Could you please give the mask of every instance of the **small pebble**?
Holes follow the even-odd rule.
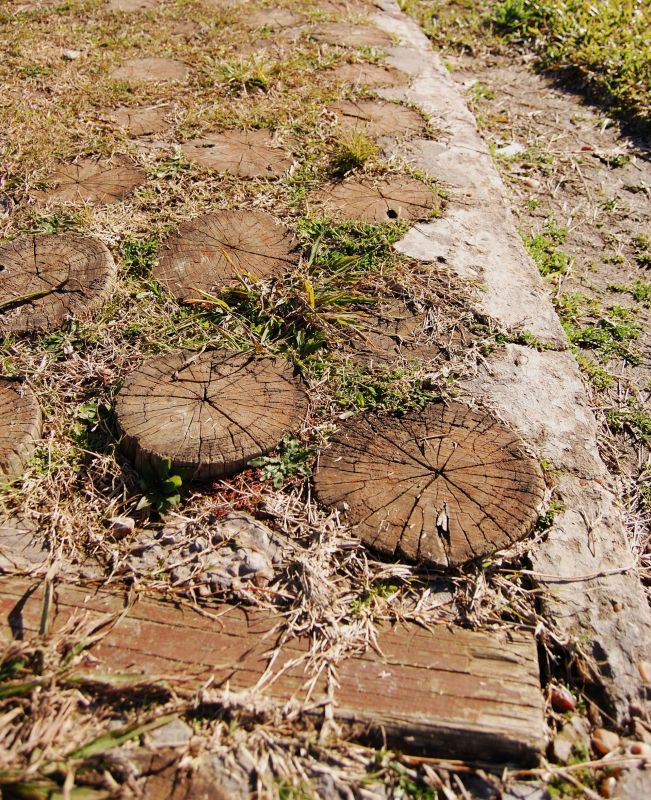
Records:
[[[512,157],[522,153],[525,151],[525,146],[515,142],[500,148],[495,151],[497,155],[508,157]]]
[[[576,702],[572,694],[566,687],[560,686],[552,686],[550,695],[551,703],[553,710],[561,713],[574,710],[576,706]]]
[[[62,55],[64,59],[70,61],[75,60],[81,56],[81,51],[69,49],[63,51]]]
[[[638,664],[638,669],[641,677],[645,684],[651,684],[651,662],[642,660]]]
[[[135,526],[135,519],[128,517],[114,517],[109,520],[110,524],[110,531],[114,539],[121,539],[133,533]]]
[[[614,792],[617,786],[617,782],[614,777],[610,776],[602,781],[600,785],[600,795],[605,798],[609,798],[613,797]]]
[[[651,745],[643,742],[634,742],[630,747],[630,753],[634,755],[638,755],[642,756],[646,759],[651,758]]]
[[[592,739],[592,745],[595,751],[601,755],[605,755],[614,750],[620,745],[620,737],[615,733],[602,728],[598,728],[593,732]]]

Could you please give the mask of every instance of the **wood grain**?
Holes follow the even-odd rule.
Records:
[[[396,138],[408,136],[424,135],[427,127],[423,117],[417,110],[398,104],[380,100],[343,100],[329,106],[327,110],[335,116],[337,127],[341,130],[348,132],[357,132],[372,137],[390,136]]]
[[[140,470],[151,471],[167,458],[190,479],[203,480],[217,477],[240,470],[252,459],[265,454],[277,446],[285,435],[301,426],[307,410],[306,394],[294,379],[292,367],[282,358],[262,358],[226,350],[216,350],[202,353],[183,351],[164,355],[147,361],[128,378],[116,401],[116,417],[124,450]]]
[[[50,331],[58,329],[67,317],[85,318],[102,303],[115,275],[114,261],[107,247],[98,240],[71,234],[39,235],[13,241],[0,248],[0,334],[14,333],[19,334]]]
[[[110,204],[118,202],[146,180],[146,172],[125,159],[117,159],[113,161],[103,161],[88,157],[71,164],[62,164],[46,179],[49,189],[32,193],[35,198],[46,201],[69,202],[81,202],[95,204]]]
[[[399,177],[374,180],[350,178],[327,186],[312,193],[311,198],[316,205],[323,207],[326,213],[341,219],[377,224],[403,219],[407,221],[416,221],[428,219],[436,209],[440,208],[440,198],[424,183],[415,179]]]
[[[41,413],[36,397],[29,387],[17,380],[0,377],[0,482],[13,479],[20,475],[25,464],[32,454],[41,435],[42,422]]]
[[[390,35],[374,27],[333,22],[321,25],[309,35],[317,41],[332,45],[351,48],[367,47],[372,48],[386,48],[394,44]]]
[[[244,276],[260,279],[277,277],[285,270],[298,263],[297,242],[287,229],[263,211],[221,211],[213,214],[207,214],[184,223],[162,243],[158,264],[153,269],[154,277],[181,302],[202,299],[202,293],[218,294]]]
[[[535,642],[528,634],[479,633],[439,626],[431,631],[407,623],[394,627],[383,625],[378,634],[378,651],[370,650],[339,663],[334,699],[334,715],[353,737],[381,742],[385,738],[403,749],[444,757],[527,764],[535,763],[544,744],[542,695],[540,690]],[[214,675],[214,687],[228,683],[231,692],[254,687],[268,666],[270,653],[279,645],[278,618],[274,613],[224,606],[210,611],[220,618],[214,621],[192,610],[141,598],[93,651],[97,671],[126,671],[152,679],[181,679],[187,688],[197,687]],[[28,635],[37,629],[41,611],[41,588],[31,591],[29,582],[9,578],[0,584],[0,639]],[[51,630],[60,629],[73,614],[86,614],[93,618],[107,612],[117,614],[123,609],[124,598],[115,593],[61,585],[56,588]],[[308,644],[302,638],[284,642],[272,668],[273,680],[266,683],[264,693],[272,702],[304,701],[309,673],[304,664],[287,667],[289,661],[306,653]],[[324,697],[325,683],[318,681],[310,699],[313,710]]]
[[[343,509],[356,532],[367,545],[389,555],[397,554],[440,567],[454,566],[507,547],[530,533],[538,518],[545,495],[545,484],[539,463],[525,453],[519,437],[489,415],[454,402],[429,404],[424,410],[398,417],[358,416],[345,423],[331,440],[331,447],[322,453],[314,481],[319,501]]]
[[[188,142],[181,147],[182,152],[188,160],[209,169],[247,178],[276,178],[281,176],[291,167],[293,160],[287,153],[274,144],[273,135],[269,130],[235,130],[217,134],[210,134]]]

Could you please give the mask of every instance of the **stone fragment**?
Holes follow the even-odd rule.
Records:
[[[613,750],[618,749],[620,742],[620,737],[615,733],[603,728],[597,728],[593,733],[591,741],[594,750],[601,755],[605,755]]]
[[[576,702],[571,692],[566,687],[557,685],[552,685],[550,692],[550,698],[553,710],[562,713],[573,710],[576,706]]]
[[[130,517],[114,517],[109,520],[109,529],[111,534],[114,539],[121,539],[132,534],[135,529],[135,520]]]
[[[148,734],[149,746],[155,749],[163,748],[167,747],[176,748],[182,747],[188,744],[192,736],[192,730],[189,725],[182,720],[177,718],[163,726],[155,729]]]

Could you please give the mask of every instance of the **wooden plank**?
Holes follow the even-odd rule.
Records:
[[[334,697],[334,715],[352,737],[393,742],[402,749],[444,757],[523,764],[535,763],[544,744],[544,723],[535,640],[525,633],[480,633],[439,625],[432,632],[413,624],[381,627],[377,638],[381,654],[373,650],[339,662]],[[280,643],[279,617],[271,613],[226,605],[210,611],[220,619],[211,619],[188,607],[140,597],[113,629],[93,649],[99,671],[119,670],[149,678],[183,680],[193,689],[213,677],[213,687],[227,684],[234,691],[255,687],[269,665],[270,653],[279,650],[271,671],[273,678],[261,689],[264,695],[277,703],[306,700],[306,686],[312,675],[306,665],[288,663],[308,653],[308,642],[302,638]],[[38,629],[43,599],[42,587],[14,577],[0,583],[0,641],[31,635]],[[126,607],[124,593],[60,584],[55,588],[50,630],[57,631],[74,616],[95,620],[107,613],[116,615]],[[312,707],[325,698],[325,680],[321,678],[308,696]]]

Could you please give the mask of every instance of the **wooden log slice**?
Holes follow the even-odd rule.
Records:
[[[16,380],[0,377],[0,482],[10,481],[19,476],[28,460],[31,456],[41,435],[42,422],[40,409],[34,393],[25,385]]]
[[[329,79],[356,87],[362,86],[372,88],[406,86],[409,82],[409,76],[400,70],[376,64],[362,63],[351,63],[345,62],[324,72],[324,76]]]
[[[184,144],[181,149],[187,159],[209,169],[229,173],[242,178],[274,178],[282,176],[292,165],[293,159],[280,148],[275,146],[272,133],[267,130],[242,130],[213,134]]]
[[[130,12],[136,12],[150,10],[155,8],[160,5],[160,0],[109,0],[107,7],[107,9],[111,11]]]
[[[367,545],[387,555],[398,555],[439,567],[455,566],[509,546],[529,534],[536,523],[546,491],[541,466],[525,453],[522,441],[510,430],[485,413],[457,403],[436,403],[400,418],[371,416],[357,417],[344,424],[321,457],[314,483],[321,503],[343,509],[356,532]]]
[[[392,46],[393,42],[390,35],[374,27],[366,26],[355,26],[344,23],[331,23],[322,25],[310,33],[311,39],[331,45],[354,48],[366,47],[373,48],[386,48]]]
[[[157,106],[132,108],[123,106],[116,109],[105,115],[106,119],[116,127],[121,129],[133,136],[145,136],[163,131],[170,127],[168,117],[173,110],[173,106],[168,104]]]
[[[308,409],[305,393],[293,377],[291,364],[282,359],[261,358],[248,354],[221,350],[201,353],[186,351],[163,355],[147,362],[129,376],[117,399],[116,414],[124,451],[141,471],[155,469],[165,459],[170,459],[174,469],[185,471],[190,479],[206,480],[232,473],[246,466],[249,461],[274,449],[286,434],[300,427]]]
[[[246,14],[243,20],[244,24],[250,29],[260,29],[265,28],[273,31],[296,26],[301,24],[306,20],[303,16],[282,8],[274,9],[263,9]]]
[[[32,522],[23,518],[15,517],[1,517],[0,522],[0,573],[28,570],[42,565],[47,559],[49,554],[47,549],[39,539],[36,528]]]
[[[111,79],[131,82],[182,82],[188,79],[190,72],[189,67],[181,61],[160,57],[148,57],[144,58],[134,58],[126,61],[121,65],[113,69],[110,73]]]
[[[357,131],[370,136],[384,136],[391,135],[397,137],[409,135],[423,135],[427,128],[425,120],[417,110],[400,105],[380,100],[361,100],[359,101],[341,101],[330,106],[328,110],[335,115],[338,127],[346,131]]]
[[[440,198],[421,181],[409,178],[392,177],[378,180],[349,178],[335,184],[331,184],[312,193],[312,200],[331,216],[347,220],[378,224],[398,219],[416,221],[428,219],[434,211],[440,208]]]
[[[72,234],[56,235],[39,235],[14,241],[0,247],[0,335],[51,331],[59,328],[66,318],[72,316],[85,318],[103,302],[116,270],[110,251],[101,241]]]
[[[372,10],[370,4],[362,0],[319,0],[315,5],[315,10],[325,14],[359,14],[366,13]]]
[[[44,191],[36,191],[32,193],[38,200],[64,202],[85,202],[95,204],[110,204],[118,202],[138,186],[146,182],[146,172],[125,159],[118,159],[114,161],[99,161],[88,157],[72,164],[62,164],[45,181],[51,188]]]
[[[153,272],[155,278],[181,302],[202,298],[202,292],[213,294],[219,293],[237,281],[238,276],[249,275],[262,279],[277,276],[298,262],[297,242],[291,234],[268,214],[258,211],[223,211],[212,214],[208,214],[182,224],[177,233],[169,237],[162,245],[159,261]]]
[[[386,365],[400,360],[407,361],[413,359],[421,361],[434,359],[441,351],[441,347],[424,331],[425,317],[411,310],[401,300],[390,300],[372,313],[361,313],[357,315],[359,326],[350,331],[347,347],[355,360],[371,365],[377,364]]]

